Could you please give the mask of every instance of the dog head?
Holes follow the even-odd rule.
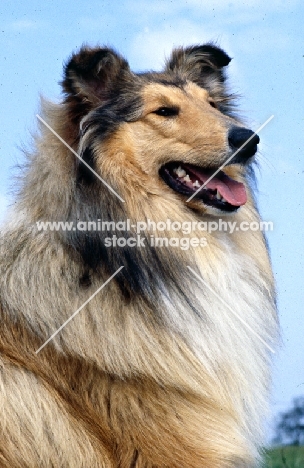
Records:
[[[84,186],[96,183],[96,176],[90,171],[89,166],[115,189],[123,198],[130,200],[135,191],[143,197],[154,195],[164,198],[173,196],[178,204],[182,203],[188,209],[215,215],[234,212],[247,201],[246,188],[246,168],[256,152],[259,139],[251,130],[244,128],[233,115],[233,100],[226,89],[224,70],[231,60],[224,51],[211,44],[174,50],[162,73],[133,73],[125,59],[109,48],[83,48],[71,57],[65,68],[63,86],[69,119],[74,128],[75,135],[79,135],[79,151],[83,161],[78,164],[78,182]]]

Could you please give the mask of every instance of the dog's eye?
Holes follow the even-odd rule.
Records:
[[[215,102],[211,100],[209,102],[210,106],[216,109],[218,108]]]
[[[159,108],[153,112],[154,114],[165,117],[170,117],[177,116],[179,113],[179,108],[177,107],[161,107]]]

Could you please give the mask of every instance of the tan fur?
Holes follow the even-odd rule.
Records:
[[[79,281],[87,269],[60,233],[48,231],[37,232],[35,222],[41,220],[67,220],[75,203],[75,183],[76,157],[48,130],[41,125],[41,134],[36,141],[36,152],[32,154],[12,221],[6,227],[1,239],[0,288],[1,295],[0,432],[0,466],[8,468],[90,467],[119,468],[237,468],[253,466],[261,444],[263,420],[269,386],[269,350],[265,344],[274,342],[277,331],[272,274],[263,236],[260,232],[206,233],[207,247],[184,250],[163,248],[161,255],[168,260],[182,287],[186,284],[189,300],[199,305],[202,314],[196,315],[179,300],[178,291],[174,290],[152,309],[141,296],[127,300],[113,279],[39,354],[34,353],[101,285],[114,272],[111,265],[99,275],[90,272],[90,284],[84,288]],[[141,116],[132,122],[121,123],[118,129],[104,141],[93,138],[97,172],[126,200],[118,212],[133,221],[198,221],[215,219],[200,201],[185,202],[185,198],[172,191],[159,177],[158,170],[164,163],[175,160],[201,165],[221,165],[227,158],[227,128],[238,121],[210,106],[211,93],[192,82],[188,82],[184,89],[149,82],[140,91],[143,104]],[[78,130],[69,117],[71,111],[69,103],[58,104],[43,103],[43,118],[79,153],[91,133],[78,140]],[[248,203],[228,218],[237,221],[259,221],[243,166],[236,164],[225,169],[227,174],[247,185]],[[182,111],[175,120],[163,120],[152,113],[157,107],[178,105]],[[196,270],[225,302],[227,307],[190,275],[186,265]],[[103,187],[99,198],[107,197],[111,206],[120,203]],[[230,306],[251,328],[253,333],[228,310]],[[184,237],[181,232],[170,232],[169,236]],[[95,93],[87,98],[97,106]],[[155,232],[161,238],[169,233]],[[78,85],[78,93],[83,92],[83,86]]]

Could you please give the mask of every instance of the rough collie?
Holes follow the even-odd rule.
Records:
[[[253,161],[260,138],[236,117],[233,97],[226,86],[225,70],[231,58],[214,43],[174,49],[162,72],[133,73],[124,58],[111,49],[82,47],[66,64],[62,83],[63,97],[60,103],[43,102],[34,150],[29,153],[12,219],[5,227],[1,238],[0,289],[1,294],[0,467],[29,468],[235,468],[254,466],[259,457],[270,382],[271,349],[275,346],[277,327],[273,278],[263,232],[256,229],[241,230],[242,223],[260,223],[253,195]],[[227,223],[234,223],[234,230],[224,229]]]

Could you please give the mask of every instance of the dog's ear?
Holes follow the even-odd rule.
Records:
[[[180,48],[173,50],[172,54],[166,65],[166,71],[182,74],[188,79],[203,87],[206,87],[206,80],[211,76],[218,79],[223,82],[225,78],[222,68],[227,66],[231,60],[229,56],[220,48],[210,43],[210,44],[199,45],[186,48]]]
[[[64,77],[62,83],[63,90],[66,96],[65,102],[73,106],[76,114],[84,114],[91,109],[101,104],[109,98],[112,88],[117,87],[118,81],[124,81],[132,75],[127,61],[113,50],[109,48],[91,48],[83,46],[78,53],[72,55],[64,68]]]

